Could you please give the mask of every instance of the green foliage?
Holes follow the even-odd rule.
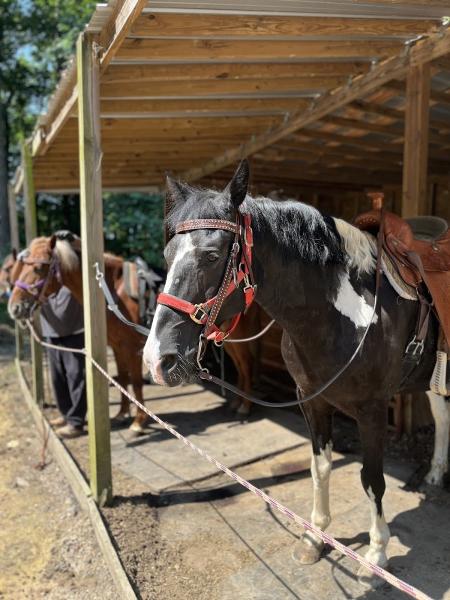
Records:
[[[150,195],[139,193],[129,194],[104,194],[104,216],[105,246],[106,250],[129,259],[139,256],[143,257],[149,264],[159,267],[164,267],[163,252],[163,237],[164,225],[163,220],[164,200],[163,196],[155,194]],[[49,235],[60,229],[67,229],[79,235],[80,229],[79,196],[74,194],[62,196],[53,196],[46,194],[38,194],[38,235]],[[23,210],[19,206],[20,230],[24,231]],[[22,245],[26,242],[23,238]]]
[[[106,194],[104,200],[105,245],[107,250],[128,258],[140,255],[152,266],[164,267],[163,254],[163,214],[164,200],[162,196],[157,194],[149,195],[137,193],[129,194]]]
[[[12,171],[17,160],[17,140],[22,133],[29,134],[34,126],[37,116],[45,107],[46,99],[53,90],[62,70],[74,48],[76,36],[90,16],[95,6],[94,0],[0,0],[0,103],[7,107],[9,140],[14,152],[10,156],[10,166]]]

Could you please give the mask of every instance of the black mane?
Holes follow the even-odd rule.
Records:
[[[240,212],[249,212],[252,217],[252,225],[256,238],[260,236],[273,239],[273,243],[281,246],[282,256],[287,260],[303,259],[313,263],[345,263],[345,257],[341,244],[341,239],[336,229],[333,219],[322,214],[315,208],[297,201],[274,201],[263,197],[255,198],[248,196],[240,208]],[[226,191],[220,192],[209,189],[195,188],[184,184],[185,201],[176,203],[170,211],[166,220],[169,228],[173,233],[177,224],[185,220],[207,218],[234,220],[234,211]]]

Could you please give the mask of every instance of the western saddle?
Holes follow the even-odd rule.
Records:
[[[418,344],[421,350],[427,333],[428,315],[432,307],[440,324],[446,354],[450,346],[450,232],[447,222],[439,217],[427,216],[404,219],[392,213],[379,210],[372,210],[357,217],[354,224],[360,229],[376,235],[382,230],[382,247],[391,260],[398,273],[406,284],[415,288],[421,308],[415,337],[412,342],[412,348]]]

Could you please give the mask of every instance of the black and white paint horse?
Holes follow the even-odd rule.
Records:
[[[316,209],[298,202],[277,202],[262,198],[254,199],[247,194],[248,164],[243,161],[225,191],[198,189],[168,178],[168,190],[174,204],[167,221],[172,229],[182,222],[194,219],[222,219],[235,222],[237,212],[250,214],[254,237],[254,278],[257,284],[256,300],[283,328],[282,351],[285,362],[298,387],[300,397],[313,392],[334,375],[353,353],[372,317],[375,287],[375,263],[376,245],[372,239],[342,220],[321,215]],[[363,460],[361,480],[369,501],[371,518],[370,547],[365,558],[380,566],[387,564],[386,548],[390,535],[383,513],[382,500],[385,490],[383,471],[383,448],[386,436],[388,400],[400,389],[403,354],[415,330],[418,306],[416,302],[402,299],[383,276],[377,313],[374,317],[361,352],[345,373],[321,395],[302,406],[311,430],[312,440],[312,476],[314,484],[314,499],[311,520],[315,526],[325,530],[330,523],[329,482],[332,459],[332,417],[336,408],[356,420],[362,444]],[[198,229],[174,235],[164,251],[169,268],[165,292],[194,303],[201,303],[217,294],[234,237],[224,230]],[[172,386],[195,380],[197,371],[196,357],[201,327],[184,314],[168,306],[158,305],[144,353],[144,359],[157,383]],[[434,364],[438,326],[433,316],[421,363],[402,387],[403,391],[428,390]],[[308,531],[303,537],[295,554],[304,565],[319,560],[324,543]],[[219,323],[244,309],[243,293],[240,289],[227,298],[219,315]],[[360,572],[360,577],[369,578],[369,573]]]

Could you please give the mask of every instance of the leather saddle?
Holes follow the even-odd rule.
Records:
[[[157,305],[156,299],[164,284],[165,280],[165,274],[162,270],[150,267],[141,257],[137,257],[134,262],[129,261],[125,261],[123,265],[123,274],[125,290],[129,296],[138,302],[139,310],[139,318],[140,324],[150,327]]]
[[[426,286],[447,342],[450,347],[450,231],[446,221],[437,217],[417,217],[407,220],[389,212],[383,212],[383,248],[391,258],[400,275],[405,283],[419,290],[421,284]],[[374,210],[357,216],[354,223],[356,227],[376,235],[380,228],[382,211]]]

